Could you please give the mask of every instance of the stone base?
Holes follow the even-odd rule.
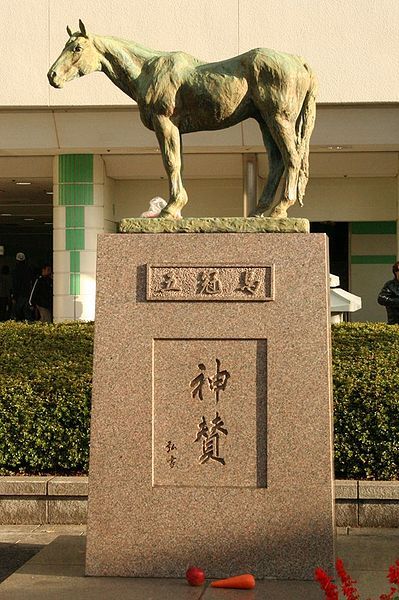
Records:
[[[218,218],[184,218],[177,220],[171,220],[163,218],[126,218],[121,221],[119,225],[119,231],[122,233],[167,233],[165,232],[182,233],[260,233],[309,233],[310,224],[308,220],[303,218],[288,218],[282,219],[267,217],[250,217],[246,218],[238,217],[228,217]]]
[[[210,234],[143,233],[135,235],[101,235],[98,242],[97,297],[86,574],[91,575],[146,577],[179,577],[184,573],[187,564],[199,564],[210,577],[224,577],[238,572],[252,572],[256,578],[311,579],[317,565],[332,573],[334,561],[330,346],[327,251],[325,234],[214,233]]]

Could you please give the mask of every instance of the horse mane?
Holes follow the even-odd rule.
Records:
[[[93,43],[97,50],[103,55],[114,75],[116,75],[114,66],[111,57],[125,69],[131,65],[131,73],[132,79],[141,80],[140,88],[144,94],[142,98],[146,104],[150,104],[158,114],[169,116],[174,113],[176,92],[180,86],[186,67],[192,67],[202,63],[184,52],[166,52],[152,50],[134,42],[109,36],[93,36]],[[137,76],[132,75],[136,70]]]
[[[159,114],[169,115],[173,113],[175,104],[175,94],[180,82],[175,66],[174,54],[179,54],[152,50],[134,42],[109,36],[93,36],[92,40],[95,47],[103,56],[107,64],[107,69],[112,79],[124,82],[123,88],[126,93],[134,88],[137,95],[142,97],[133,98],[139,103],[140,99],[152,104]],[[119,65],[122,72],[127,72],[127,76],[122,78],[118,70]],[[139,86],[135,85],[137,81],[141,82]],[[141,94],[138,93],[140,88]]]
[[[114,71],[111,56],[122,66],[126,68],[130,65],[132,73],[137,69],[141,70],[143,61],[163,54],[162,52],[153,50],[131,41],[109,36],[97,36],[93,35],[92,40],[95,47],[104,57],[107,61],[110,68]]]
[[[141,45],[133,41],[115,37],[113,36],[105,36],[91,35],[93,42],[98,51],[102,53],[109,51],[113,54],[122,56],[127,54],[131,57],[136,54],[137,55],[150,57],[164,54],[164,52],[151,49]]]

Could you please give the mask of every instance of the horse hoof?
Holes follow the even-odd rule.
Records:
[[[274,210],[270,215],[271,218],[278,219],[284,219],[288,218],[286,210]]]
[[[182,218],[180,212],[178,213],[172,213],[164,209],[165,210],[162,210],[159,216],[159,218],[162,218],[170,220],[179,220]]]

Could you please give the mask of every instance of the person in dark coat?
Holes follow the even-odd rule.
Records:
[[[53,292],[52,269],[50,265],[43,265],[41,272],[41,276],[36,279],[29,300],[31,306],[36,306],[39,313],[41,322],[52,323],[53,296]]]
[[[385,283],[379,294],[378,299],[378,304],[385,306],[387,313],[387,320],[388,324],[399,324],[399,260],[392,267],[394,278]]]
[[[27,320],[29,321],[33,320],[33,315],[29,305],[29,298],[31,293],[33,282],[33,272],[26,260],[25,254],[19,251],[16,255],[16,265],[12,275],[12,290],[11,294],[15,319],[17,321]]]

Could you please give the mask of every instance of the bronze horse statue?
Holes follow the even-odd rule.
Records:
[[[309,175],[309,143],[315,120],[316,80],[311,70],[303,58],[267,49],[253,49],[237,57],[214,63],[205,63],[183,52],[169,52],[153,51],[135,43],[112,37],[97,36],[87,33],[84,24],[79,20],[80,31],[74,33],[67,27],[69,38],[61,54],[48,71],[48,80],[53,87],[61,88],[65,82],[95,71],[102,71],[124,92],[138,104],[141,119],[145,126],[156,133],[169,181],[169,200],[160,217],[181,218],[181,211],[188,199],[181,177],[182,165],[182,134],[196,131],[221,129],[233,126],[248,118],[256,119],[261,130],[269,161],[269,173],[267,182],[252,216],[286,217],[288,208],[298,200],[301,205]],[[276,191],[283,176],[281,196],[276,198]]]

